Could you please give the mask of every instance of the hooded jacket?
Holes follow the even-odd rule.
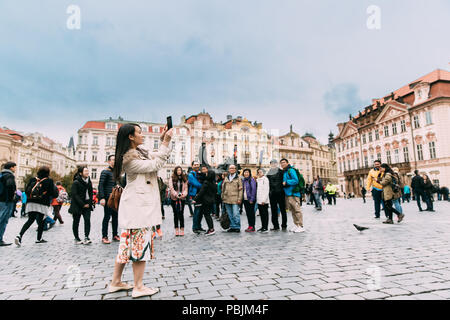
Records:
[[[14,173],[10,170],[9,169],[5,169],[1,171],[2,175],[2,177],[0,183],[2,183],[4,187],[4,191],[0,196],[0,202],[13,202],[14,197],[16,190],[16,186]]]
[[[284,171],[283,180],[283,182],[286,182],[286,185],[284,186],[284,190],[286,197],[294,196],[296,197],[300,197],[300,193],[298,192],[293,192],[294,189],[296,185],[298,185],[299,181],[296,172],[291,165],[288,165]]]
[[[279,168],[271,168],[267,174],[267,177],[269,181],[270,185],[270,195],[284,193],[283,184],[283,172],[284,171]]]

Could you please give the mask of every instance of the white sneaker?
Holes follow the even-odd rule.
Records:
[[[289,228],[289,232],[294,232],[296,230],[297,226],[294,225],[293,227]]]
[[[295,230],[292,232],[296,233],[300,233],[305,231],[306,230],[302,227],[298,227],[298,225]]]

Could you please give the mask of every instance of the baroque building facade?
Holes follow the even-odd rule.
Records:
[[[76,163],[74,157],[74,150],[70,147],[65,147],[60,143],[54,141],[46,137],[39,133],[24,134],[6,128],[0,129],[0,162],[4,163],[11,160],[17,164],[16,173],[16,183],[18,188],[23,189],[24,185],[23,180],[26,175],[31,173],[32,169],[42,166],[47,166],[58,175],[63,176],[71,173],[76,167]]]
[[[372,103],[346,122],[338,124],[339,134],[334,140],[337,149],[338,175],[340,191],[360,195],[369,170],[376,159],[399,168],[402,181],[406,184],[410,184],[413,171],[417,169],[422,173],[426,173],[435,184],[449,186],[450,182],[450,72],[438,69],[410,83],[380,99],[373,99]]]

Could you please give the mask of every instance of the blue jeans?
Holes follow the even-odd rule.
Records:
[[[193,220],[193,224],[192,229],[193,231],[200,230],[201,228],[201,222],[202,218],[201,211],[201,206],[194,206]]]
[[[230,228],[233,229],[239,229],[240,231],[240,220],[239,205],[237,204],[225,204],[226,211],[229,217],[230,221]]]
[[[321,198],[321,194],[319,193],[313,193],[315,200],[316,204],[316,208],[322,208]]]
[[[402,198],[398,198],[400,199],[393,200],[393,203],[396,210],[403,214],[403,212],[400,200]]]
[[[3,241],[3,236],[5,232],[6,228],[6,224],[7,225],[13,211],[15,203],[11,202],[0,202],[0,241]]]
[[[381,190],[377,190],[373,188],[372,191],[372,196],[374,201],[375,213],[375,217],[379,218],[380,216],[380,208],[382,204],[383,204],[383,209],[384,209],[384,203],[383,203],[382,202],[382,192]],[[387,218],[387,215],[386,216]]]

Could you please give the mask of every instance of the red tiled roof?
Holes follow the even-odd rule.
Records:
[[[84,129],[105,129],[105,122],[95,121],[89,121],[85,123],[85,125],[81,128]]]

